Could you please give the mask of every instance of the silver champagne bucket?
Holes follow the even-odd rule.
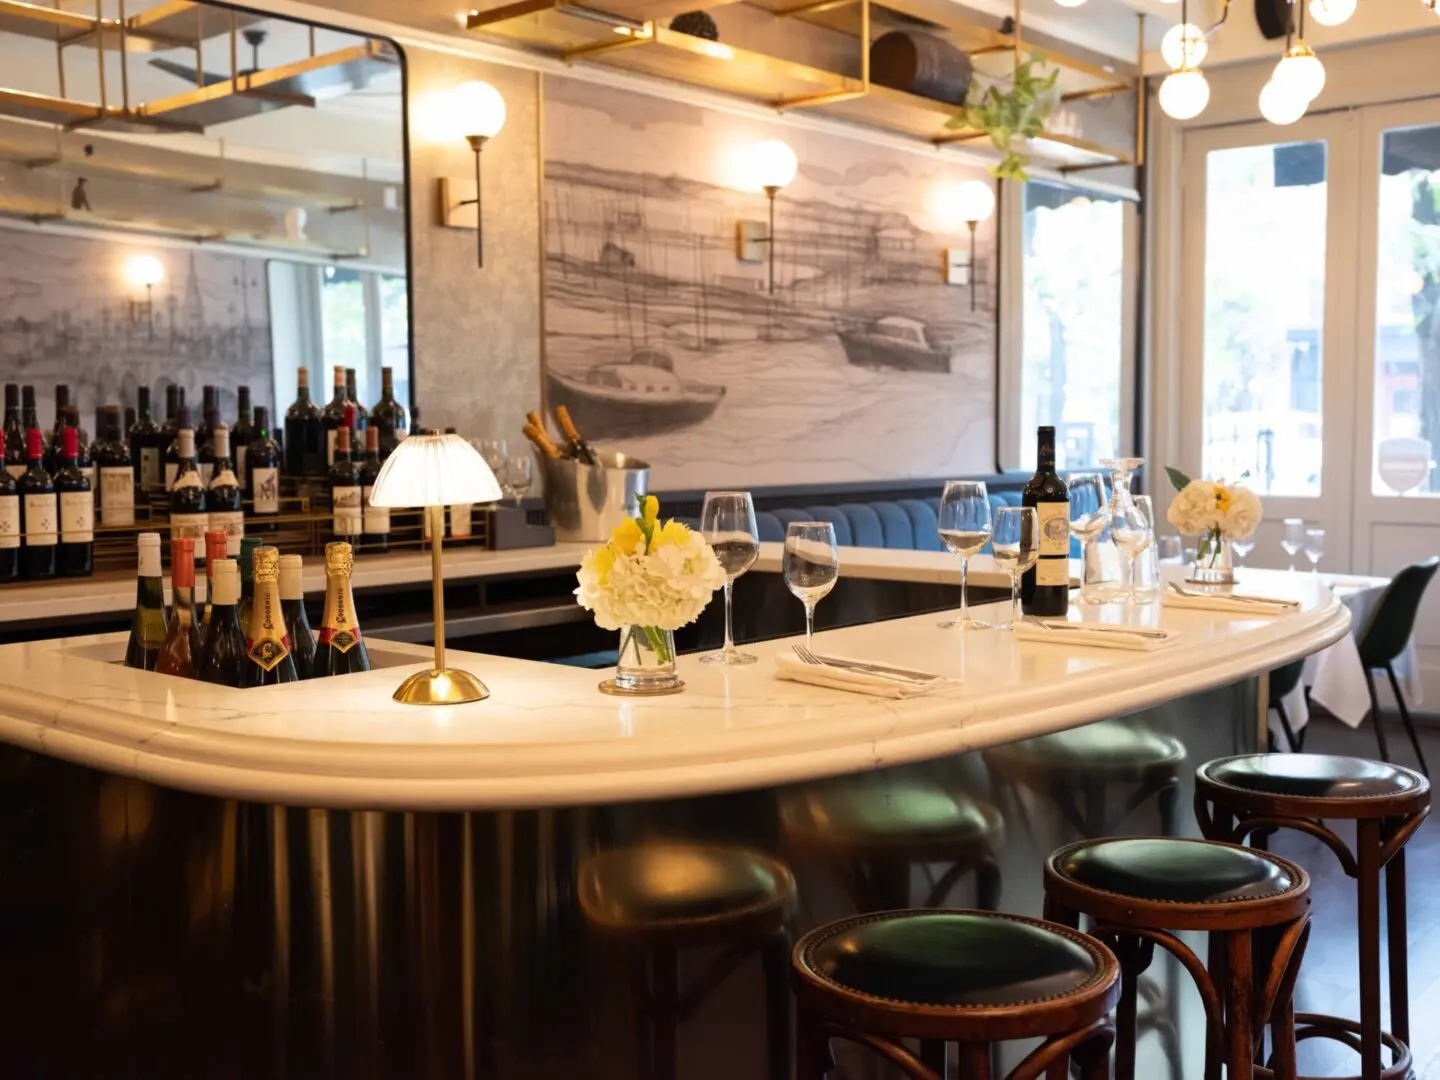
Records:
[[[563,542],[604,542],[609,540],[611,531],[625,519],[638,513],[638,501],[648,490],[648,463],[618,452],[595,450],[602,466],[590,466],[571,459],[554,460],[539,457],[545,477],[545,497],[548,514],[557,540]]]

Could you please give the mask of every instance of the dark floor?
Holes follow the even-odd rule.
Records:
[[[1355,883],[1342,872],[1334,857],[1318,840],[1291,831],[1272,838],[1271,849],[1300,863],[1312,875],[1314,924],[1297,991],[1297,1010],[1359,1019]],[[1407,879],[1412,1053],[1416,1080],[1440,1080],[1440,823],[1432,817],[1420,829],[1407,846]],[[1307,751],[1376,757],[1377,751],[1373,729],[1368,724],[1356,731],[1331,719],[1316,719],[1304,746]],[[1359,1072],[1358,1056],[1343,1047],[1318,1039],[1300,1045],[1300,1073],[1315,1076],[1353,1076]],[[1394,761],[1416,766],[1400,725],[1391,717],[1386,728]],[[1422,746],[1429,762],[1440,762],[1440,727],[1421,729]],[[1353,842],[1353,831],[1336,822],[1336,832]]]

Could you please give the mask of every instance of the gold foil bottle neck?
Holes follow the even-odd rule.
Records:
[[[255,582],[278,582],[279,574],[279,550],[272,546],[262,546],[256,548],[253,554],[253,575]]]
[[[353,548],[349,542],[328,542],[325,554],[327,576],[350,576],[352,572],[354,563]]]

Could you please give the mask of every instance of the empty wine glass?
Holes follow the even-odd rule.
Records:
[[[1253,533],[1249,538],[1231,540],[1231,549],[1235,557],[1235,564],[1237,568],[1242,565],[1241,561],[1254,549],[1256,542]]]
[[[826,522],[794,522],[787,526],[783,564],[783,576],[788,589],[804,604],[806,617],[806,646],[813,645],[813,618],[816,604],[832,590],[838,578],[839,557],[833,524]]]
[[[1131,594],[1133,603],[1153,603],[1158,594],[1160,581],[1158,556],[1154,529],[1156,520],[1152,497],[1147,494],[1133,495],[1133,503],[1149,525],[1149,539],[1133,561],[1131,576]]]
[[[724,646],[722,652],[707,654],[700,662],[742,665],[756,663],[757,657],[734,648],[732,633],[732,583],[754,565],[759,553],[758,531],[752,498],[749,492],[723,491],[705,493],[700,521],[702,534],[712,547],[727,577],[724,586],[725,608]]]
[[[1095,542],[1103,533],[1110,521],[1109,502],[1104,475],[1097,473],[1081,473],[1068,477],[1070,520],[1070,533],[1082,542],[1083,571],[1081,597],[1084,602],[1092,604],[1105,604],[1113,597],[1106,585],[1102,553],[1095,549]]]
[[[1321,527],[1310,527],[1305,530],[1304,547],[1304,552],[1312,567],[1312,571],[1318,573],[1318,565],[1324,553],[1325,535],[1325,529]]]
[[[502,439],[472,439],[471,444],[480,454],[497,478],[503,475],[509,456],[506,440]]]
[[[504,464],[502,486],[508,496],[514,499],[518,509],[523,498],[532,485],[534,465],[532,458],[527,455],[514,455]]]
[[[1283,533],[1281,543],[1282,548],[1289,557],[1289,571],[1294,572],[1296,568],[1295,563],[1295,558],[1305,543],[1306,524],[1303,519],[1295,518],[1286,518],[1283,522]]]
[[[1169,564],[1179,564],[1184,562],[1184,553],[1183,540],[1179,535],[1168,534],[1157,537],[1157,549],[1160,563]]]
[[[1133,605],[1138,603],[1136,588],[1135,571],[1137,558],[1153,541],[1153,526],[1147,514],[1129,498],[1124,503],[1113,510],[1111,525],[1111,534],[1116,544],[1124,554],[1128,563],[1130,584],[1128,602]]]
[[[992,511],[985,482],[960,480],[946,482],[939,509],[939,538],[946,549],[961,556],[961,604],[959,618],[940,623],[942,628],[974,626],[968,614],[968,562],[990,539],[992,528]]]
[[[1034,567],[1038,559],[1039,545],[1038,519],[1034,507],[1003,507],[995,510],[992,541],[992,554],[998,566],[1009,575],[1011,588],[1010,603],[1010,618],[1008,624],[997,625],[997,629],[1013,629],[1018,619],[1018,594],[1020,578],[1025,572]]]

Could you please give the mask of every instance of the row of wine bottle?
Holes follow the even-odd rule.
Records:
[[[353,547],[340,540],[326,547],[326,600],[319,635],[313,634],[304,604],[301,555],[282,555],[272,546],[255,546],[249,562],[251,589],[245,590],[238,560],[224,556],[228,539],[223,532],[212,531],[204,538],[211,555],[206,564],[206,601],[198,601],[195,539],[188,536],[171,538],[172,607],[166,609],[158,533],[140,533],[137,598],[125,660],[128,667],[234,687],[253,687],[369,670],[369,658],[355,610],[352,585]]]

